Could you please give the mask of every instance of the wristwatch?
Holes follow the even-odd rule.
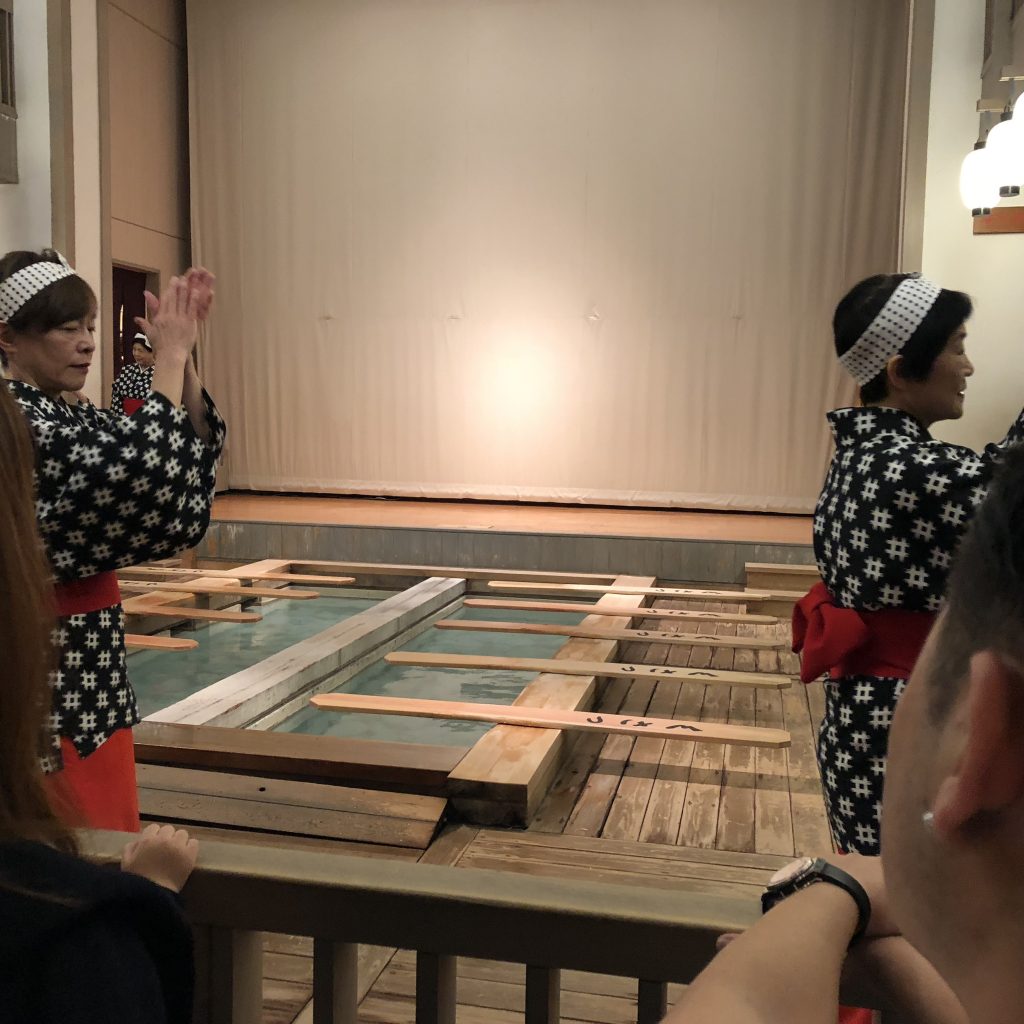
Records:
[[[851,896],[857,905],[859,914],[857,929],[851,941],[851,945],[861,937],[866,929],[871,916],[871,904],[867,892],[857,879],[824,859],[801,858],[781,868],[772,876],[762,896],[762,912],[766,913],[785,898],[815,883],[826,882],[841,888]]]

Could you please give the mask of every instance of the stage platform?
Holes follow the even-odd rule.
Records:
[[[300,559],[599,573],[649,575],[664,580],[733,584],[742,583],[746,562],[811,564],[811,517],[727,512],[417,501],[385,499],[228,493],[217,498],[210,530],[198,552],[199,557],[243,561],[277,557]]]

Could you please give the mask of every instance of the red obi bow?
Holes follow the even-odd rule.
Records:
[[[108,608],[120,604],[121,598],[116,572],[109,571],[81,579],[55,584],[56,612],[61,618]]]
[[[919,655],[935,618],[934,613],[892,609],[869,611],[838,607],[824,583],[818,583],[795,605],[792,619],[793,651],[802,655],[801,680],[807,684],[827,673],[833,678],[856,675],[908,678]]]

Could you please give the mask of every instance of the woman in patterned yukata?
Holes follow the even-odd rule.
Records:
[[[135,335],[132,348],[134,362],[125,366],[112,385],[112,395],[111,408],[131,416],[141,407],[152,389],[153,369],[155,361],[152,349],[146,335],[140,332]]]
[[[918,275],[879,275],[858,283],[838,305],[833,322],[838,359],[859,384],[862,407],[839,409],[827,414],[837,447],[816,508],[813,528],[815,556],[824,581],[799,603],[794,614],[794,648],[803,653],[802,677],[806,683],[827,673],[825,714],[817,751],[831,827],[840,850],[879,854],[879,815],[892,713],[942,601],[952,557],[974,511],[985,495],[993,469],[1008,446],[1024,439],[1024,412],[999,444],[989,445],[982,453],[931,438],[932,424],[962,417],[967,380],[975,371],[965,352],[966,322],[973,311],[970,297],[941,288]]]
[[[151,322],[139,323],[152,340],[156,359],[152,393],[132,418],[87,405],[69,406],[61,396],[82,389],[96,347],[93,334],[97,307],[94,292],[56,253],[11,252],[0,260],[0,348],[9,387],[29,423],[35,441],[37,521],[55,578],[59,666],[53,677],[52,752],[48,765],[51,800],[71,824],[137,832],[139,821],[131,727],[140,719],[126,667],[123,612],[115,570],[151,558],[165,557],[200,540],[208,526],[218,461],[226,427],[198,379],[191,357],[199,321],[207,315],[212,298],[212,274],[196,269],[170,281],[159,300],[147,294]]]

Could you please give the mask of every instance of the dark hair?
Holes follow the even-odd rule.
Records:
[[[45,726],[49,718],[52,692],[47,676],[55,661],[50,635],[53,624],[53,599],[51,579],[35,520],[32,441],[26,421],[4,382],[0,382],[0,518],[4,525],[0,533],[0,650],[4,651],[0,680],[0,838],[42,840],[69,851],[75,849],[74,837],[55,816],[45,790],[40,758],[49,749]]]
[[[978,509],[960,545],[948,582],[946,609],[933,654],[932,714],[940,720],[951,707],[968,673],[971,656],[989,648],[1018,663],[1024,663],[1024,445],[1018,445],[1008,451],[991,484],[988,495]]]
[[[936,360],[953,334],[973,313],[973,305],[969,295],[943,288],[936,301],[900,353],[902,357],[902,375],[908,379],[921,381],[927,378]],[[855,285],[838,304],[833,320],[836,354],[841,357],[853,346],[908,274],[874,275]],[[863,404],[880,401],[888,395],[887,375],[884,368],[876,377],[860,388],[860,397]]]
[[[42,289],[24,304],[10,319],[9,324],[12,329],[20,333],[44,333],[64,324],[89,317],[95,314],[97,309],[97,299],[92,289],[86,281],[76,274],[51,283]],[[40,253],[29,251],[10,251],[0,259],[0,283],[19,271],[40,262],[60,263],[59,257],[53,250],[45,249]]]

